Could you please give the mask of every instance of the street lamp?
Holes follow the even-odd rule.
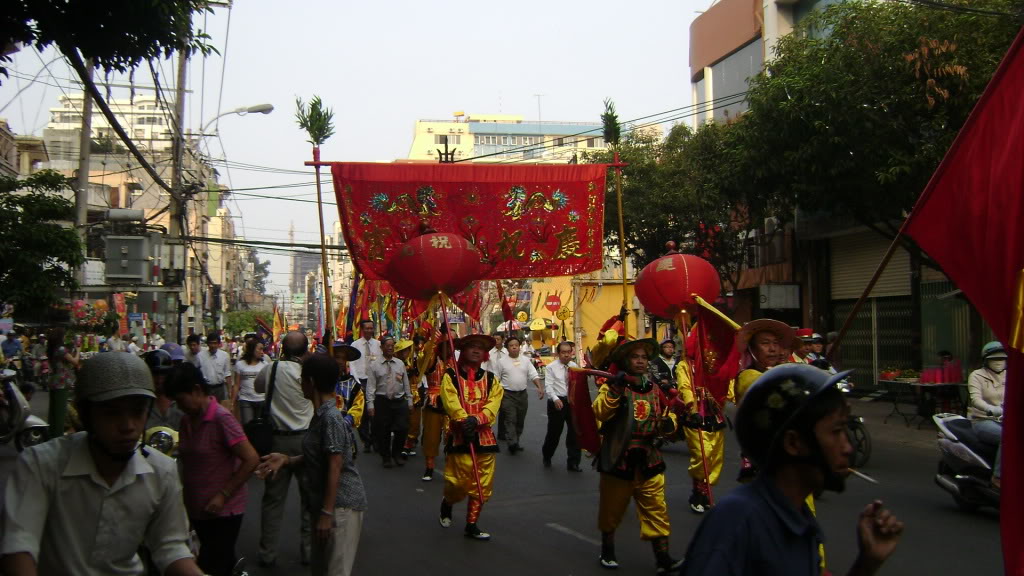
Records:
[[[206,131],[215,121],[224,116],[233,114],[244,115],[251,113],[268,114],[274,110],[274,105],[267,103],[246,107],[242,107],[221,113],[213,118],[202,127],[200,133],[206,133]]]

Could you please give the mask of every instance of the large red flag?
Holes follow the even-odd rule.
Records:
[[[370,279],[387,278],[387,263],[400,245],[420,233],[423,228],[459,234],[472,242],[481,254],[482,279],[543,277],[572,275],[602,269],[604,190],[606,165],[517,165],[336,163],[331,165],[342,228],[356,268]]]
[[[1001,341],[1009,345],[1009,365],[1004,402],[1005,410],[1002,456],[1002,484],[1011,488],[1001,494],[1001,529],[1005,574],[1024,575],[1024,548],[1019,545],[1024,539],[1024,493],[1012,487],[1020,485],[1024,463],[1024,352],[1024,318],[1021,311],[1024,304],[1024,106],[1020,97],[1024,92],[1024,30],[1019,34],[905,224],[905,230],[941,267],[974,305]]]

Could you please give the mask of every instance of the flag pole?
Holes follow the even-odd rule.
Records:
[[[617,201],[619,246],[622,271],[622,301],[621,306],[622,310],[628,310],[628,292],[627,259],[625,240],[625,231],[623,209],[622,182],[622,168],[628,165],[620,161],[619,148],[621,130],[614,104],[609,98],[604,101],[605,111],[601,116],[603,127],[603,136],[605,141],[612,149],[614,153],[614,162],[608,166],[615,168],[615,177]],[[628,335],[627,321],[625,315],[622,319],[623,325],[623,333]]]
[[[324,107],[319,97],[314,96],[307,105],[297,98],[296,107],[296,119],[300,127],[307,131],[309,141],[313,146],[313,162],[305,164],[315,166],[315,176],[317,196],[317,202],[320,237],[322,274],[323,278],[325,315],[324,338],[333,340],[334,334],[334,323],[326,250],[320,170],[320,145],[334,134],[333,119],[333,112],[328,108]]]

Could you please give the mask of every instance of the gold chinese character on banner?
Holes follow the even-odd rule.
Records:
[[[385,254],[384,240],[388,236],[389,232],[386,228],[380,227],[375,229],[367,231],[365,235],[368,246],[367,255],[369,259],[374,260],[383,261]]]
[[[431,238],[431,246],[434,248],[442,249],[440,248],[448,249],[452,248],[449,242],[449,236],[435,236]]]
[[[524,254],[523,250],[520,246],[521,238],[523,231],[518,230],[510,235],[506,230],[502,230],[502,237],[498,244],[498,253],[497,258],[500,260],[511,258],[521,258]]]
[[[555,236],[558,240],[558,246],[554,259],[566,259],[570,257],[579,257],[584,256],[577,252],[581,244],[577,236],[577,227],[565,225],[561,232],[556,233]]]

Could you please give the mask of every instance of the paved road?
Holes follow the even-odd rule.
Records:
[[[454,527],[445,531],[436,522],[442,482],[421,483],[422,461],[420,456],[404,468],[383,469],[374,454],[361,455],[357,463],[367,486],[370,508],[365,521],[356,569],[357,574],[405,574],[449,576],[473,569],[486,569],[490,575],[587,575],[608,574],[597,565],[599,535],[596,528],[598,474],[589,470],[578,475],[566,472],[561,448],[551,469],[543,469],[539,452],[546,420],[542,401],[531,401],[524,444],[528,451],[515,455],[499,454],[494,499],[485,506],[479,525],[495,537],[488,544],[465,539],[460,533],[466,505],[456,506]],[[843,574],[856,553],[854,523],[858,511],[873,498],[881,498],[908,524],[904,540],[882,574],[997,574],[1002,572],[997,514],[993,511],[962,514],[932,480],[937,458],[934,430],[906,427],[900,419],[881,423],[891,405],[854,401],[855,411],[864,415],[874,440],[874,453],[864,471],[880,481],[878,487],[852,478],[844,495],[828,494],[819,505],[819,519],[829,540],[826,545],[830,568]],[[302,574],[298,558],[298,496],[293,488],[282,538],[279,565],[270,569],[256,566],[261,481],[251,480],[250,504],[239,544],[239,552],[250,559],[249,571],[252,576]],[[672,553],[681,556],[700,519],[687,508],[690,482],[686,472],[686,447],[677,443],[666,450],[669,510],[673,520]],[[652,574],[653,562],[649,546],[639,540],[636,518],[631,510],[618,534],[619,574]],[[715,494],[720,496],[736,486],[733,480],[738,466],[738,449],[730,432],[724,477]],[[5,476],[14,456],[12,447],[0,447],[0,475]],[[45,395],[33,405],[45,408]]]

